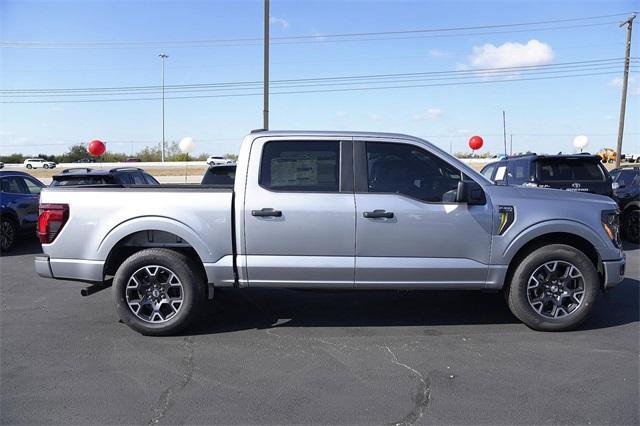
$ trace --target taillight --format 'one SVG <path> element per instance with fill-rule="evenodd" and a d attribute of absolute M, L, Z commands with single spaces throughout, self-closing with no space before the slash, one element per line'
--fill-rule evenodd
<path fill-rule="evenodd" d="M 41 243 L 48 244 L 54 241 L 54 240 L 65 224 L 69 216 L 69 206 L 66 204 L 40 204 L 37 228 L 37 234 Z"/>

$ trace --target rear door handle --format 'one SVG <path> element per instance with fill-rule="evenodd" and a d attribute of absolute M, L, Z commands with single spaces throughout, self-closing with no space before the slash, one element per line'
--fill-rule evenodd
<path fill-rule="evenodd" d="M 251 212 L 252 216 L 259 217 L 280 217 L 282 216 L 282 212 L 278 210 L 275 210 L 271 208 L 263 208 L 260 210 L 252 210 Z"/>
<path fill-rule="evenodd" d="M 381 209 L 377 209 L 373 211 L 367 211 L 363 212 L 363 216 L 366 218 L 385 218 L 389 219 L 394 218 L 394 213 L 392 212 L 386 212 L 385 210 Z"/>

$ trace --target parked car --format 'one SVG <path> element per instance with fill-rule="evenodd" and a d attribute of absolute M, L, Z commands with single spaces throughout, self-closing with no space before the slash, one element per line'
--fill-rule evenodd
<path fill-rule="evenodd" d="M 37 179 L 26 173 L 15 171 L 0 171 L 0 251 L 7 251 L 12 248 L 22 235 L 26 233 L 34 233 L 38 216 L 38 207 L 40 191 L 45 185 Z"/>
<path fill-rule="evenodd" d="M 55 168 L 57 163 L 40 158 L 30 158 L 25 160 L 24 161 L 24 166 L 28 169 L 44 168 L 45 169 Z"/>
<path fill-rule="evenodd" d="M 235 180 L 236 166 L 235 164 L 230 164 L 228 165 L 214 165 L 209 167 L 205 173 L 201 182 L 202 185 L 220 185 L 233 186 Z"/>
<path fill-rule="evenodd" d="M 50 186 L 69 186 L 92 185 L 119 184 L 126 185 L 159 185 L 159 183 L 154 177 L 147 173 L 143 169 L 132 167 L 121 167 L 108 170 L 85 168 L 78 168 L 64 169 L 61 174 L 54 175 Z"/>
<path fill-rule="evenodd" d="M 0 169 L 4 168 L 4 163 L 0 161 Z"/>
<path fill-rule="evenodd" d="M 423 139 L 397 134 L 353 132 L 257 132 L 247 135 L 242 144 L 233 188 L 173 185 L 155 187 L 99 188 L 54 187 L 43 190 L 38 234 L 45 254 L 35 258 L 36 272 L 46 278 L 85 281 L 101 287 L 113 283 L 116 309 L 123 323 L 142 333 L 152 335 L 173 334 L 189 325 L 216 287 L 282 287 L 312 289 L 406 289 L 505 290 L 509 307 L 515 316 L 534 329 L 553 331 L 573 329 L 588 317 L 600 288 L 612 288 L 624 279 L 625 257 L 619 237 L 619 213 L 616 203 L 607 196 L 494 184 L 467 165 Z"/>
<path fill-rule="evenodd" d="M 631 153 L 625 155 L 625 160 L 630 163 L 640 163 L 640 153 Z"/>
<path fill-rule="evenodd" d="M 606 168 L 601 164 L 599 156 L 586 154 L 566 155 L 539 155 L 533 153 L 517 156 L 512 156 L 500 161 L 488 164 L 480 171 L 482 175 L 500 185 L 513 185 L 560 189 L 577 192 L 588 192 L 602 195 L 611 196 L 613 192 L 612 185 L 612 180 Z"/>
<path fill-rule="evenodd" d="M 640 243 L 640 166 L 634 166 L 632 167 L 623 167 L 612 170 L 610 173 L 613 179 L 614 191 L 613 198 L 618 204 L 622 213 L 621 230 L 624 237 L 635 243 Z"/>
<path fill-rule="evenodd" d="M 141 162 L 143 161 L 139 158 L 128 158 L 124 161 L 127 162 Z"/>
<path fill-rule="evenodd" d="M 85 157 L 87 158 L 83 158 L 76 161 L 73 163 L 95 163 L 96 161 L 95 159 L 90 157 Z"/>
<path fill-rule="evenodd" d="M 231 159 L 228 159 L 222 156 L 209 156 L 206 161 L 207 165 L 212 165 L 233 164 L 235 161 Z"/>

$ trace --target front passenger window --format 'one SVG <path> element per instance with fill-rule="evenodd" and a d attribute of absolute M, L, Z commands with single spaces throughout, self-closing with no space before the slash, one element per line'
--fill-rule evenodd
<path fill-rule="evenodd" d="M 367 142 L 366 146 L 368 179 L 368 191 L 375 193 L 395 193 L 402 194 L 428 202 L 454 202 L 458 183 L 462 177 L 461 172 L 439 158 L 416 146 L 405 144 Z"/>

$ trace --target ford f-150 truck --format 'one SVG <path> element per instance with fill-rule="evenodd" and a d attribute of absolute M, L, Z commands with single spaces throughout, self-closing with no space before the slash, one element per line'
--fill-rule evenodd
<path fill-rule="evenodd" d="M 624 278 L 625 257 L 619 238 L 619 214 L 615 203 L 607 197 L 559 190 L 496 185 L 460 161 L 422 139 L 399 134 L 351 132 L 257 131 L 243 139 L 233 185 L 192 186 L 184 185 L 139 186 L 49 187 L 41 193 L 38 232 L 45 255 L 36 257 L 35 266 L 40 276 L 112 286 L 116 308 L 122 321 L 141 333 L 152 335 L 173 334 L 187 326 L 217 287 L 280 287 L 314 289 L 412 289 L 503 290 L 513 314 L 533 329 L 555 331 L 573 329 L 586 318 L 600 289 L 612 288 Z"/>

